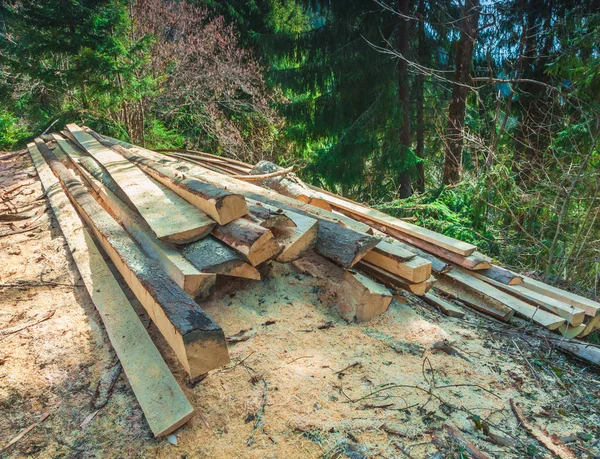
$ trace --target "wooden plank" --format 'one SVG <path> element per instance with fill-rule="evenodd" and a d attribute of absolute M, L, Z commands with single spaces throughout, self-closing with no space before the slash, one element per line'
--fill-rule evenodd
<path fill-rule="evenodd" d="M 416 253 L 413 251 L 408 249 L 406 245 L 401 243 L 400 242 L 390 238 L 389 240 L 384 239 L 376 246 L 374 250 L 378 250 L 380 252 L 385 252 L 389 256 L 393 258 L 399 262 L 405 262 L 412 259 L 416 258 Z"/>
<path fill-rule="evenodd" d="M 442 274 L 451 271 L 453 268 L 453 266 L 447 262 L 440 259 L 431 254 L 416 247 L 407 244 L 401 241 L 394 240 L 394 244 L 406 250 L 414 253 L 420 257 L 428 261 L 432 264 L 432 271 L 438 274 Z"/>
<path fill-rule="evenodd" d="M 186 243 L 202 238 L 212 230 L 215 223 L 202 212 L 184 200 L 178 197 L 169 197 L 136 166 L 120 155 L 96 141 L 92 136 L 75 125 L 70 124 L 66 127 L 82 148 L 86 151 L 104 167 L 127 196 L 158 238 L 173 243 Z"/>
<path fill-rule="evenodd" d="M 113 179 L 102 170 L 98 164 L 87 168 L 82 167 L 78 160 L 77 155 L 61 137 L 58 144 L 62 151 L 54 150 L 59 160 L 63 161 L 64 151 L 92 187 L 101 202 L 114 218 L 121 223 L 140 245 L 146 254 L 155 260 L 180 287 L 193 297 L 206 298 L 214 289 L 216 278 L 216 273 L 202 273 L 196 268 L 173 246 L 155 238 L 146 222 L 125 205 L 111 190 L 111 186 L 104 186 Z"/>
<path fill-rule="evenodd" d="M 479 270 L 491 268 L 492 264 L 490 258 L 476 251 L 472 254 L 468 256 L 462 256 L 435 245 L 400 232 L 392 228 L 387 228 L 384 232 L 393 237 L 414 247 L 419 248 L 436 256 L 444 259 L 464 268 L 472 270 Z"/>
<path fill-rule="evenodd" d="M 435 287 L 445 295 L 461 302 L 478 311 L 505 322 L 509 321 L 514 316 L 514 311 L 498 301 L 492 298 L 486 297 L 474 289 L 456 282 L 445 276 L 440 276 L 437 280 Z"/>
<path fill-rule="evenodd" d="M 490 268 L 478 271 L 478 273 L 500 283 L 508 285 L 518 285 L 523 284 L 523 277 L 509 270 L 493 264 Z"/>
<path fill-rule="evenodd" d="M 268 178 L 256 183 L 271 189 L 283 195 L 290 197 L 326 210 L 331 211 L 331 206 L 316 192 L 311 189 L 294 174 L 290 173 L 284 176 Z M 268 161 L 260 161 L 250 171 L 250 175 L 261 175 L 276 172 L 283 170 L 280 166 Z"/>
<path fill-rule="evenodd" d="M 233 164 L 227 162 L 222 159 L 217 159 L 199 156 L 195 154 L 183 153 L 174 154 L 166 153 L 167 155 L 172 156 L 180 157 L 186 159 L 196 160 L 203 163 L 213 164 L 221 168 L 225 168 L 229 170 L 234 174 L 249 174 L 249 169 Z M 128 148 L 135 148 L 132 146 Z"/>
<path fill-rule="evenodd" d="M 501 290 L 459 269 L 456 269 L 444 275 L 455 282 L 467 287 L 478 291 L 479 293 L 495 300 L 514 310 L 516 314 L 524 318 L 532 321 L 550 330 L 558 329 L 566 320 L 556 315 L 533 306 L 520 300 Z"/>
<path fill-rule="evenodd" d="M 465 257 L 470 255 L 476 250 L 476 246 L 440 234 L 432 231 L 390 216 L 384 213 L 368 207 L 342 199 L 330 194 L 319 193 L 324 200 L 331 204 L 333 208 L 348 216 L 354 217 L 359 214 L 371 222 L 381 224 L 418 239 L 440 247 L 457 254 Z"/>
<path fill-rule="evenodd" d="M 196 178 L 217 187 L 226 184 L 227 188 L 248 198 L 280 208 L 312 217 L 319 220 L 319 234 L 315 249 L 324 256 L 347 268 L 351 267 L 379 242 L 379 238 L 375 238 L 366 233 L 371 231 L 370 227 L 347 217 L 341 216 L 252 184 L 216 173 L 203 167 L 190 164 L 184 164 L 170 159 L 149 150 L 136 148 L 137 155 L 128 158 L 137 164 L 145 166 L 149 169 L 157 167 L 157 162 L 171 169 L 172 173 L 183 173 Z"/>
<path fill-rule="evenodd" d="M 463 311 L 449 302 L 441 298 L 430 292 L 428 292 L 422 297 L 425 302 L 435 307 L 445 315 L 456 318 L 463 318 L 465 315 L 464 311 Z"/>
<path fill-rule="evenodd" d="M 223 275 L 258 280 L 261 278 L 259 271 L 247 262 L 235 251 L 212 236 L 208 237 L 182 247 L 182 251 L 185 257 L 201 272 L 214 273 L 218 275 Z"/>
<path fill-rule="evenodd" d="M 36 145 L 66 189 L 74 205 L 97 239 L 173 350 L 181 364 L 192 378 L 227 364 L 229 359 L 225 338 L 223 331 L 166 273 L 156 262 L 143 253 L 137 244 L 129 237 L 125 231 L 100 205 L 87 191 L 69 170 L 61 163 L 41 140 L 36 140 Z"/>
<path fill-rule="evenodd" d="M 367 277 L 357 272 L 345 271 L 344 276 L 344 283 L 339 303 L 340 310 L 345 320 L 349 321 L 364 322 L 384 313 L 388 308 L 393 298 L 392 294 L 387 288 Z"/>
<path fill-rule="evenodd" d="M 576 307 L 585 311 L 588 316 L 594 317 L 600 314 L 600 303 L 594 301 L 576 294 L 562 290 L 552 286 L 528 277 L 523 277 L 523 283 L 524 287 L 542 294 L 556 299 Z"/>
<path fill-rule="evenodd" d="M 471 275 L 494 286 L 499 289 L 504 291 L 522 300 L 535 306 L 538 306 L 559 316 L 565 319 L 573 326 L 577 326 L 583 323 L 585 316 L 585 312 L 567 304 L 525 288 L 521 285 L 509 285 L 496 281 L 491 278 L 481 275 L 477 272 L 470 272 Z"/>
<path fill-rule="evenodd" d="M 377 246 L 363 257 L 363 260 L 382 269 L 405 279 L 411 283 L 418 283 L 426 281 L 430 277 L 432 270 L 432 263 L 420 257 L 414 257 L 405 261 L 400 261 L 396 254 L 397 251 L 392 244 L 385 241 L 380 241 Z"/>
<path fill-rule="evenodd" d="M 90 297 L 101 317 L 108 336 L 149 425 L 155 436 L 167 435 L 186 423 L 194 415 L 194 410 L 176 381 L 127 298 L 113 275 L 84 225 L 47 164 L 35 145 L 31 142 L 28 146 L 34 164 L 58 223 L 70 249 L 71 254 Z"/>
<path fill-rule="evenodd" d="M 183 261 L 179 264 L 185 267 L 185 272 L 192 272 L 186 264 L 190 265 L 195 272 L 202 272 L 198 267 L 209 266 L 210 270 L 202 273 L 205 278 L 203 283 L 199 286 L 201 290 L 195 295 L 204 298 L 209 294 L 214 283 L 214 278 L 217 274 L 254 279 L 260 279 L 260 273 L 238 256 L 229 252 L 225 244 L 211 241 L 204 244 L 197 240 L 188 251 L 188 257 L 192 257 L 192 261 L 187 261 L 186 257 L 182 257 Z M 77 149 L 73 148 L 63 139 L 57 143 L 83 166 L 95 176 L 115 194 L 120 190 L 110 175 L 106 174 L 92 157 L 84 155 Z M 212 258 L 209 253 L 198 249 L 202 247 L 209 247 L 219 254 L 219 269 L 211 262 Z M 158 182 L 157 186 L 163 190 L 168 197 L 175 194 Z M 203 256 L 208 257 L 206 262 L 197 258 L 202 251 Z M 129 199 L 121 191 L 120 196 Z M 166 266 L 162 266 L 169 272 Z"/>
<path fill-rule="evenodd" d="M 396 288 L 400 288 L 408 291 L 416 295 L 421 296 L 425 295 L 431 288 L 436 280 L 432 275 L 426 281 L 418 283 L 411 283 L 404 279 L 363 260 L 361 260 L 357 265 L 358 268 L 366 272 L 386 285 Z"/>
<path fill-rule="evenodd" d="M 560 341 L 556 343 L 558 348 L 563 351 L 573 355 L 587 363 L 600 368 L 600 348 L 597 347 L 591 344 L 573 340 L 574 341 Z"/>
<path fill-rule="evenodd" d="M 283 249 L 281 253 L 274 259 L 278 262 L 287 263 L 296 260 L 302 256 L 316 244 L 319 231 L 319 225 L 317 220 L 297 213 L 285 211 L 289 218 L 294 221 L 296 227 L 289 227 L 273 228 L 272 231 L 278 243 Z"/>

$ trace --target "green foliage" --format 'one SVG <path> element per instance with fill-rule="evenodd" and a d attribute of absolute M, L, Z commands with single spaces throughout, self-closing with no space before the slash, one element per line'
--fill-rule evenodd
<path fill-rule="evenodd" d="M 161 149 L 174 148 L 184 148 L 185 144 L 185 136 L 181 134 L 178 130 L 167 128 L 160 120 L 152 119 L 147 123 L 146 130 L 146 141 L 149 148 Z"/>
<path fill-rule="evenodd" d="M 20 120 L 7 111 L 0 109 L 0 150 L 12 150 L 18 145 L 22 144 L 24 140 L 30 138 L 31 134 L 27 129 L 20 121 Z"/>
<path fill-rule="evenodd" d="M 493 256 L 499 254 L 499 245 L 495 242 L 500 236 L 498 228 L 493 225 L 486 224 L 485 216 L 481 214 L 481 196 L 486 189 L 484 181 L 475 181 L 471 180 L 461 182 L 457 187 L 443 187 L 420 194 L 416 194 L 406 199 L 399 199 L 383 204 L 372 206 L 391 215 L 402 218 L 416 217 L 416 224 L 464 241 L 478 245 L 481 251 Z"/>

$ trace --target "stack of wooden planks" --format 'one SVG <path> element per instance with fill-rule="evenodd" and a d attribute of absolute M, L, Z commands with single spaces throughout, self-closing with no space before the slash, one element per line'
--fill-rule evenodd
<path fill-rule="evenodd" d="M 201 309 L 202 301 L 211 295 L 218 279 L 241 278 L 260 282 L 260 266 L 273 262 L 289 263 L 313 251 L 342 267 L 344 275 L 339 277 L 339 312 L 346 320 L 364 322 L 386 312 L 393 298 L 392 290 L 402 289 L 418 296 L 451 317 L 463 317 L 465 311 L 449 299 L 507 322 L 515 315 L 568 337 L 585 336 L 600 326 L 600 304 L 493 265 L 474 245 L 450 238 L 306 184 L 288 170 L 264 161 L 254 166 L 209 154 L 180 150 L 160 153 L 119 141 L 76 125 L 67 125 L 65 131 L 36 139 L 27 146 L 92 300 L 101 314 L 109 336 L 155 435 L 164 435 L 176 429 L 193 415 L 193 410 L 121 290 L 99 251 L 104 251 L 151 318 L 191 379 L 229 363 L 227 344 L 221 327 Z"/>
<path fill-rule="evenodd" d="M 431 231 L 321 189 L 307 185 L 299 186 L 297 176 L 288 174 L 261 179 L 261 174 L 285 170 L 274 164 L 263 161 L 255 166 L 199 152 L 179 150 L 164 152 L 169 156 L 203 166 L 216 172 L 248 180 L 307 203 L 307 189 L 313 192 L 310 199 L 320 198 L 335 213 L 368 225 L 371 229 L 368 233 L 380 236 L 382 240 L 357 263 L 359 268 L 387 285 L 404 289 L 420 296 L 449 315 L 458 316 L 462 314 L 442 297 L 451 298 L 469 307 L 507 322 L 515 315 L 548 329 L 558 331 L 568 338 L 577 337 L 582 338 L 600 327 L 600 303 L 523 276 L 493 264 L 491 259 L 478 251 L 476 246 Z"/>

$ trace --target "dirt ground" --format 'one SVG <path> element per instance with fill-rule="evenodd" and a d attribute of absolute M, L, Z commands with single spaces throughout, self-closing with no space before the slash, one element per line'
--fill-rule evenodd
<path fill-rule="evenodd" d="M 231 363 L 193 385 L 137 302 L 131 298 L 155 342 L 198 414 L 175 434 L 177 444 L 153 437 L 116 358 L 98 315 L 86 292 L 26 153 L 0 162 L 0 212 L 32 211 L 30 219 L 0 225 L 0 450 L 25 428 L 44 418 L 26 435 L 3 452 L 0 457 L 102 457 L 227 458 L 346 457 L 467 458 L 471 448 L 448 432 L 451 426 L 470 444 L 493 458 L 551 457 L 550 453 L 520 426 L 509 405 L 511 399 L 520 404 L 530 422 L 567 442 L 578 457 L 600 456 L 600 375 L 550 348 L 548 339 L 536 334 L 536 328 L 521 322 L 504 325 L 469 310 L 464 319 L 447 318 L 412 296 L 398 296 L 387 313 L 365 324 L 346 323 L 337 311 L 339 269 L 313 254 L 292 264 L 275 264 L 264 269 L 264 281 L 222 281 L 213 299 L 202 305 L 230 337 Z M 435 348 L 450 342 L 450 354 Z M 111 388 L 110 375 L 120 374 Z"/>

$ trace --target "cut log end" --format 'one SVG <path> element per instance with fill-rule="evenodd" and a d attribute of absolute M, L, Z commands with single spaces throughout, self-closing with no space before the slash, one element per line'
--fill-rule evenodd
<path fill-rule="evenodd" d="M 277 256 L 276 261 L 282 263 L 286 263 L 294 261 L 301 257 L 314 246 L 317 240 L 319 230 L 319 226 L 316 220 L 303 217 L 306 220 L 308 220 L 308 224 L 301 224 L 295 228 L 284 228 L 274 229 L 273 231 L 277 241 L 283 248 L 282 252 Z"/>
<path fill-rule="evenodd" d="M 267 231 L 253 244 L 246 256 L 252 266 L 257 266 L 266 261 L 273 259 L 282 252 L 283 248 L 278 242 L 271 231 Z"/>
<path fill-rule="evenodd" d="M 200 332 L 196 331 L 186 334 L 184 338 L 187 359 L 190 365 L 189 374 L 192 379 L 213 370 L 228 364 L 230 360 L 223 331 L 221 329 L 217 330 Z"/>
<path fill-rule="evenodd" d="M 392 294 L 387 288 L 367 277 L 357 272 L 346 271 L 344 274 L 344 284 L 342 288 L 340 307 L 342 315 L 348 321 L 356 320 L 356 322 L 366 322 L 379 315 L 383 314 L 388 308 L 393 298 Z"/>
<path fill-rule="evenodd" d="M 248 208 L 245 200 L 243 196 L 234 194 L 230 194 L 220 199 L 216 207 L 217 217 L 218 215 L 217 221 L 219 224 L 224 225 L 247 214 L 248 212 Z"/>

